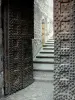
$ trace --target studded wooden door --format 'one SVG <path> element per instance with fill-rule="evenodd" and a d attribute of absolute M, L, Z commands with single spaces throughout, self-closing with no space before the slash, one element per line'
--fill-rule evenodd
<path fill-rule="evenodd" d="M 11 94 L 23 88 L 24 88 L 33 82 L 33 73 L 32 56 L 32 42 L 31 40 L 33 36 L 33 32 L 31 31 L 34 31 L 30 28 L 33 28 L 33 19 L 31 18 L 33 14 L 32 13 L 34 13 L 30 11 L 33 11 L 33 10 L 29 11 L 33 8 L 28 9 L 27 7 L 29 6 L 25 5 L 22 5 L 22 3 L 18 1 L 17 0 L 18 4 L 13 2 L 16 2 L 13 0 L 13 1 L 11 0 L 11 2 L 9 1 L 8 0 L 6 4 L 4 1 L 3 6 L 3 11 L 4 13 L 2 17 L 4 18 L 3 23 L 3 34 L 4 40 L 3 38 L 4 54 L 4 89 L 5 95 Z M 31 17 L 30 15 L 31 14 Z"/>
<path fill-rule="evenodd" d="M 54 45 L 55 52 L 54 50 L 55 58 L 55 62 L 56 64 L 55 63 L 54 74 L 55 72 L 54 77 L 54 100 L 75 100 L 75 95 L 74 97 L 75 93 L 75 0 L 54 0 L 54 33 L 55 47 Z"/>

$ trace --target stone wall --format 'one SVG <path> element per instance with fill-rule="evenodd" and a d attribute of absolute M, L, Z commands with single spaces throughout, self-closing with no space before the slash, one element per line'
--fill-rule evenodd
<path fill-rule="evenodd" d="M 34 0 L 34 38 L 32 42 L 33 42 L 33 57 L 35 57 L 35 56 L 38 52 L 42 46 L 42 22 L 43 18 L 45 22 L 45 41 L 47 41 L 49 37 L 52 37 L 53 29 L 52 30 L 53 24 L 53 1 L 50 2 L 50 0 Z"/>
<path fill-rule="evenodd" d="M 42 41 L 41 35 L 42 35 L 41 22 L 42 16 L 42 12 L 41 12 L 37 2 L 34 2 L 34 38 L 32 42 L 33 46 L 33 58 L 35 56 L 41 47 L 42 46 L 42 42 L 41 39 Z"/>

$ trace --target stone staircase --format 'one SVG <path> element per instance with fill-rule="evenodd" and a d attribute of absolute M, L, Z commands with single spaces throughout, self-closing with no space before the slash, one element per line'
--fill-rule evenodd
<path fill-rule="evenodd" d="M 35 80 L 39 80 L 42 81 L 40 80 L 47 81 L 53 81 L 53 76 L 54 72 L 53 74 L 54 68 L 54 41 L 55 40 L 51 39 L 47 41 L 43 46 L 39 52 L 33 60 L 34 74 L 34 78 Z"/>

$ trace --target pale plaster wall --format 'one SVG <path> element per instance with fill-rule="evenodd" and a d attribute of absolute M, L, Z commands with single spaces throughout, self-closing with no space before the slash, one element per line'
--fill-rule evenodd
<path fill-rule="evenodd" d="M 42 46 L 42 19 L 46 20 L 45 21 L 45 27 L 46 25 L 45 30 L 45 43 L 49 38 L 53 38 L 53 0 L 34 0 L 34 39 L 32 40 L 33 48 L 33 56 L 34 58 Z"/>

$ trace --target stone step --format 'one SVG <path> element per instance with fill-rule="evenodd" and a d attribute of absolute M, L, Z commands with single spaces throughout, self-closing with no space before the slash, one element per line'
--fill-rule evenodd
<path fill-rule="evenodd" d="M 39 61 L 35 60 L 34 59 L 33 63 L 45 64 L 61 64 L 58 62 L 52 61 L 46 60 L 48 61 L 39 60 L 41 61 L 37 60 Z M 38 59 L 38 58 L 37 57 L 37 59 Z"/>
<path fill-rule="evenodd" d="M 49 44 L 54 45 L 54 42 L 47 42 L 44 44 Z"/>
<path fill-rule="evenodd" d="M 44 49 L 47 50 L 54 50 L 54 47 L 43 47 L 43 51 Z"/>
<path fill-rule="evenodd" d="M 45 50 L 41 49 L 40 53 L 44 53 L 42 54 L 46 53 L 50 54 L 49 53 L 53 54 L 54 52 L 54 50 Z"/>
<path fill-rule="evenodd" d="M 44 44 L 43 47 L 54 47 L 54 43 L 53 45 L 51 44 Z"/>
<path fill-rule="evenodd" d="M 44 44 L 49 44 L 54 45 L 54 42 L 50 42 L 48 41 Z"/>
<path fill-rule="evenodd" d="M 33 74 L 34 80 L 47 81 L 53 81 L 54 80 L 53 77 L 54 73 L 52 72 L 48 72 L 50 71 L 46 72 L 48 71 L 33 71 Z"/>
<path fill-rule="evenodd" d="M 49 62 L 51 61 L 39 61 L 35 60 L 34 62 L 33 60 L 33 63 L 37 63 L 48 64 L 55 64 L 54 61 Z"/>
<path fill-rule="evenodd" d="M 38 71 L 42 70 L 40 71 L 48 71 L 53 72 L 54 70 L 54 64 L 50 64 L 46 63 L 48 64 L 44 63 L 46 64 L 42 63 L 33 63 L 33 69 Z"/>
<path fill-rule="evenodd" d="M 54 41 L 54 39 L 50 39 L 48 40 Z"/>
<path fill-rule="evenodd" d="M 43 50 L 39 52 L 42 54 L 46 54 L 55 53 L 48 50 L 46 51 Z"/>
<path fill-rule="evenodd" d="M 47 62 L 50 63 L 48 62 L 54 63 L 54 58 L 46 58 L 42 57 L 44 58 L 35 58 L 33 61 L 37 63 L 38 62 Z"/>
<path fill-rule="evenodd" d="M 49 40 L 47 41 L 45 42 L 47 43 L 54 43 L 54 41 Z"/>
<path fill-rule="evenodd" d="M 49 39 L 48 41 L 53 41 L 54 42 L 53 38 L 52 40 L 50 39 Z"/>
<path fill-rule="evenodd" d="M 42 59 L 47 58 L 51 59 L 52 57 L 54 60 L 54 55 L 53 57 L 49 56 L 37 56 L 35 57 L 40 59 L 41 57 Z"/>
<path fill-rule="evenodd" d="M 36 58 L 52 58 L 54 59 L 54 54 L 53 53 L 47 54 L 49 53 L 45 53 L 43 54 L 41 53 L 37 55 Z M 47 59 L 45 59 L 45 60 L 46 60 Z"/>
<path fill-rule="evenodd" d="M 46 43 L 54 44 L 54 41 L 47 41 Z"/>
<path fill-rule="evenodd" d="M 50 54 L 46 53 L 42 54 L 43 53 L 38 53 L 36 57 L 39 56 L 45 57 L 44 56 L 54 57 L 54 53 L 48 53 Z"/>

